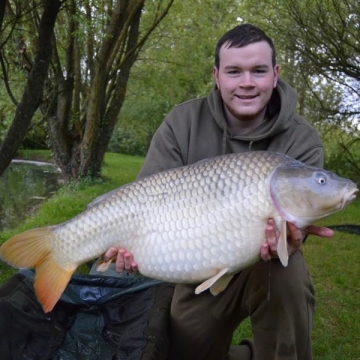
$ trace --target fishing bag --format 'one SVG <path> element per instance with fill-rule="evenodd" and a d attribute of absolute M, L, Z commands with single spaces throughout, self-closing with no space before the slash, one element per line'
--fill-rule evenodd
<path fill-rule="evenodd" d="M 74 275 L 59 301 L 51 312 L 44 313 L 34 294 L 33 285 L 34 273 L 29 270 L 22 270 L 4 283 L 0 288 L 0 349 L 1 359 L 17 360 L 34 359 L 76 360 L 80 359 L 93 360 L 161 360 L 166 358 L 168 346 L 168 337 L 167 333 L 170 305 L 174 286 L 141 276 L 127 275 L 119 277 L 92 275 Z"/>

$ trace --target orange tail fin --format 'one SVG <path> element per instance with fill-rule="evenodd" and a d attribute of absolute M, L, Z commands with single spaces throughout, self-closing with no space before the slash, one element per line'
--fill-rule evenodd
<path fill-rule="evenodd" d="M 32 230 L 16 235 L 5 242 L 0 249 L 0 256 L 3 260 L 16 267 L 20 267 L 35 268 L 36 271 L 34 285 L 36 295 L 45 312 L 51 311 L 63 292 L 76 268 L 76 265 L 69 264 L 65 268 L 61 266 L 55 261 L 51 246 L 51 239 L 53 236 L 52 227 L 46 227 Z"/>

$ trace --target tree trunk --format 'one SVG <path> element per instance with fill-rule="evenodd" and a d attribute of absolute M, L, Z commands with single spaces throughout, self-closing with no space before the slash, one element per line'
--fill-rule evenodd
<path fill-rule="evenodd" d="M 124 100 L 126 91 L 127 83 L 130 75 L 130 71 L 136 59 L 137 53 L 135 50 L 138 44 L 140 20 L 145 1 L 139 0 L 135 7 L 133 2 L 132 6 L 127 9 L 128 15 L 126 16 L 127 20 L 131 17 L 131 25 L 126 29 L 127 33 L 127 40 L 125 50 L 124 60 L 114 82 L 114 88 L 110 102 L 107 107 L 101 110 L 101 103 L 97 103 L 98 107 L 97 111 L 102 111 L 101 115 L 97 120 L 95 112 L 89 113 L 88 122 L 98 128 L 91 142 L 83 141 L 81 148 L 81 173 L 94 177 L 99 176 L 103 159 Z M 92 95 L 96 97 L 97 93 L 93 90 Z M 86 132 L 83 139 L 86 140 Z M 102 74 L 98 72 L 96 76 Z M 91 101 L 92 105 L 95 102 Z"/>
<path fill-rule="evenodd" d="M 0 147 L 0 175 L 3 173 L 15 155 L 18 148 L 26 134 L 31 122 L 33 115 L 38 108 L 42 100 L 43 88 L 52 54 L 53 31 L 61 3 L 59 0 L 45 0 L 44 11 L 39 26 L 38 50 L 35 59 L 34 64 L 29 74 L 23 95 L 21 101 L 17 107 L 14 119 Z"/>
<path fill-rule="evenodd" d="M 70 124 L 72 119 L 73 113 L 72 105 L 75 80 L 74 79 L 77 60 L 76 57 L 75 40 L 74 33 L 77 29 L 74 19 L 76 11 L 76 5 L 74 0 L 72 0 L 68 3 L 67 10 L 68 28 L 67 45 L 65 55 L 65 72 L 63 71 L 59 55 L 58 56 L 56 45 L 54 51 L 54 58 L 55 70 L 54 83 L 55 93 L 53 97 L 53 103 L 47 108 L 47 115 L 50 143 L 54 156 L 55 161 L 62 170 L 63 178 L 68 181 L 73 178 L 77 178 L 78 174 L 78 167 L 73 165 L 73 156 L 78 152 L 79 142 L 79 138 L 75 132 L 71 131 Z"/>

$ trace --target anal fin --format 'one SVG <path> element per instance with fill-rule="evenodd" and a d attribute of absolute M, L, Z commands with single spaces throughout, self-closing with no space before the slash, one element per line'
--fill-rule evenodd
<path fill-rule="evenodd" d="M 210 288 L 210 291 L 214 296 L 217 295 L 225 289 L 233 277 L 235 275 L 231 274 L 227 274 L 228 268 L 225 268 L 220 271 L 214 276 L 208 279 L 199 285 L 195 290 L 195 294 L 199 294 L 204 291 Z"/>
<path fill-rule="evenodd" d="M 98 260 L 96 266 L 96 271 L 100 272 L 104 272 L 108 270 L 112 262 L 116 261 L 115 260 L 113 257 L 111 260 L 105 261 L 101 259 Z"/>

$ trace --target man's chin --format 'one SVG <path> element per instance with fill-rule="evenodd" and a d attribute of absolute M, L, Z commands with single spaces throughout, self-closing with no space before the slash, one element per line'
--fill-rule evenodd
<path fill-rule="evenodd" d="M 261 113 L 262 112 L 254 111 L 243 111 L 235 113 L 232 115 L 234 116 L 238 119 L 245 121 L 251 121 L 257 118 L 258 118 Z"/>
<path fill-rule="evenodd" d="M 265 110 L 266 108 L 259 109 L 259 107 L 254 107 L 256 106 L 250 107 L 243 107 L 235 109 L 233 109 L 232 115 L 239 119 L 246 121 L 250 121 L 265 116 Z"/>

